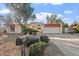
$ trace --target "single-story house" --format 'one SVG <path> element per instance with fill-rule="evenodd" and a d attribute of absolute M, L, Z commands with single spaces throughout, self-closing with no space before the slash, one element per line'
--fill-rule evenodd
<path fill-rule="evenodd" d="M 21 33 L 21 25 L 17 24 L 11 24 L 9 25 L 8 25 L 6 29 L 6 33 Z"/>
<path fill-rule="evenodd" d="M 55 33 L 62 34 L 62 25 L 60 24 L 44 24 L 43 29 L 43 33 Z"/>
<path fill-rule="evenodd" d="M 22 31 L 21 25 L 14 20 L 13 20 L 8 24 L 6 26 L 6 33 L 21 33 Z"/>
<path fill-rule="evenodd" d="M 42 33 L 55 33 L 62 34 L 62 25 L 60 24 L 44 24 L 41 22 L 31 22 L 33 23 L 29 23 L 28 26 L 30 28 L 37 30 Z M 8 25 L 7 25 L 6 29 L 6 33 L 22 33 L 22 26 L 18 23 L 13 22 L 11 23 Z"/>

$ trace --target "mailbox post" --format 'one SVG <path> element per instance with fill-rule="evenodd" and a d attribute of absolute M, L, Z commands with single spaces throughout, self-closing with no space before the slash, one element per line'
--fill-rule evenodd
<path fill-rule="evenodd" d="M 25 56 L 25 47 L 23 38 L 17 38 L 16 41 L 16 46 L 21 46 L 21 56 Z"/>
<path fill-rule="evenodd" d="M 24 43 L 26 39 L 24 39 L 22 40 L 21 51 L 21 55 L 24 56 L 25 56 L 25 44 Z"/>

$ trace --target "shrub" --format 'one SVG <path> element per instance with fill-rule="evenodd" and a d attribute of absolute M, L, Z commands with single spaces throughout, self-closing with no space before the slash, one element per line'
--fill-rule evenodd
<path fill-rule="evenodd" d="M 44 42 L 39 42 L 35 43 L 31 45 L 30 44 L 29 51 L 29 56 L 40 56 L 44 55 L 44 51 L 46 47 L 47 44 Z"/>
<path fill-rule="evenodd" d="M 32 34 L 35 35 L 36 35 L 38 31 L 37 30 L 33 30 Z"/>
<path fill-rule="evenodd" d="M 33 29 L 29 29 L 29 34 L 31 35 L 32 34 L 34 30 Z"/>
<path fill-rule="evenodd" d="M 21 38 L 17 38 L 16 41 L 16 46 L 18 46 L 22 45 L 22 39 Z"/>
<path fill-rule="evenodd" d="M 41 35 L 40 38 L 41 41 L 44 42 L 48 43 L 49 41 L 49 40 L 48 36 L 44 35 Z"/>
<path fill-rule="evenodd" d="M 29 32 L 29 28 L 24 28 L 23 31 L 24 34 L 27 34 Z"/>
<path fill-rule="evenodd" d="M 36 36 L 31 35 L 27 37 L 25 43 L 25 44 L 27 47 L 34 43 L 39 42 L 39 38 Z"/>

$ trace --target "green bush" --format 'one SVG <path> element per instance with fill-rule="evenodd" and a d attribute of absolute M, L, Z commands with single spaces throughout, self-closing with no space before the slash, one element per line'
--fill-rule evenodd
<path fill-rule="evenodd" d="M 41 35 L 40 38 L 41 41 L 44 42 L 48 43 L 49 41 L 49 40 L 48 36 L 44 35 Z"/>
<path fill-rule="evenodd" d="M 30 44 L 29 51 L 29 56 L 40 56 L 44 55 L 44 51 L 46 47 L 47 44 L 44 42 L 39 42 L 35 43 L 31 45 Z"/>
<path fill-rule="evenodd" d="M 33 29 L 29 29 L 29 34 L 32 35 L 30 34 L 36 35 L 38 31 Z"/>
<path fill-rule="evenodd" d="M 36 35 L 38 31 L 37 30 L 33 30 L 32 34 L 35 35 Z"/>
<path fill-rule="evenodd" d="M 25 34 L 29 33 L 29 28 L 24 28 L 23 31 L 24 35 Z"/>
<path fill-rule="evenodd" d="M 30 33 L 28 34 L 32 35 L 30 34 L 37 35 L 35 34 L 39 31 L 33 29 L 24 27 L 22 31 L 24 34 Z"/>
<path fill-rule="evenodd" d="M 27 47 L 34 43 L 39 42 L 39 38 L 36 36 L 31 35 L 27 37 L 25 43 L 25 44 Z"/>

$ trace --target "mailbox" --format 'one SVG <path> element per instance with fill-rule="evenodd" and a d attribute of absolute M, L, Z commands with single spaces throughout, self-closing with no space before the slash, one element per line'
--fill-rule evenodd
<path fill-rule="evenodd" d="M 44 35 L 41 35 L 40 37 L 41 41 L 43 41 L 47 43 L 49 42 L 49 40 L 48 36 Z"/>
<path fill-rule="evenodd" d="M 18 37 L 16 40 L 16 46 L 18 46 L 22 45 L 22 39 Z"/>

